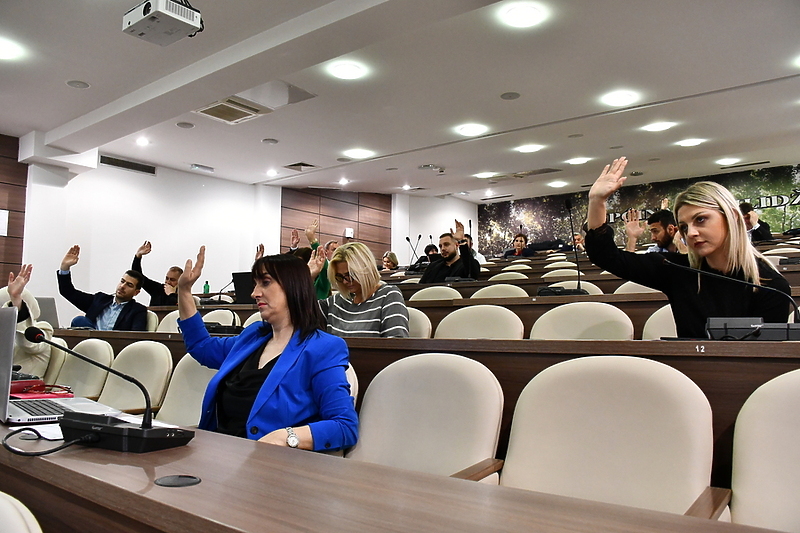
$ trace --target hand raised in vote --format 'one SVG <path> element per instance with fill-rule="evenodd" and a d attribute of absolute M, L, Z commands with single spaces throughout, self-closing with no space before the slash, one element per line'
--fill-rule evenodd
<path fill-rule="evenodd" d="M 136 254 L 135 254 L 137 258 L 141 258 L 142 256 L 150 253 L 152 248 L 151 243 L 148 241 L 144 241 L 144 242 L 137 250 Z"/>
<path fill-rule="evenodd" d="M 628 177 L 622 175 L 627 165 L 628 161 L 624 156 L 614 160 L 610 165 L 606 165 L 600 175 L 592 186 L 589 192 L 589 199 L 595 199 L 605 201 L 615 192 L 621 188 Z"/>
<path fill-rule="evenodd" d="M 191 259 L 187 259 L 183 272 L 178 280 L 178 288 L 183 292 L 190 293 L 193 285 L 201 276 L 205 258 L 205 246 L 201 246 L 197 255 L 196 262 L 193 264 Z"/>
<path fill-rule="evenodd" d="M 79 260 L 80 248 L 78 245 L 74 245 L 69 249 L 67 253 L 62 260 L 61 264 L 60 269 L 65 271 L 70 269 L 70 267 L 78 263 Z"/>

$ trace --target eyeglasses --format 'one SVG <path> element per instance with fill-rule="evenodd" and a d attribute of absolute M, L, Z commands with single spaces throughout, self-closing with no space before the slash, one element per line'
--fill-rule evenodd
<path fill-rule="evenodd" d="M 340 283 L 350 283 L 354 281 L 354 277 L 348 272 L 344 274 L 336 274 L 334 277 L 335 280 Z"/>

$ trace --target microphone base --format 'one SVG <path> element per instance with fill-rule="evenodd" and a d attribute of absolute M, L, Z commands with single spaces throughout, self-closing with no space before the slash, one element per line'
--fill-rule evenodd
<path fill-rule="evenodd" d="M 145 429 L 135 424 L 110 416 L 73 412 L 66 412 L 59 422 L 65 441 L 79 439 L 87 435 L 97 435 L 97 442 L 83 442 L 84 445 L 121 452 L 144 453 L 186 445 L 195 435 L 194 431 L 173 427 L 154 427 Z"/>
<path fill-rule="evenodd" d="M 739 340 L 762 341 L 795 341 L 800 340 L 800 324 L 794 323 L 763 323 L 763 319 L 759 317 L 750 318 L 730 317 L 708 317 L 706 329 L 710 339 L 715 340 Z"/>
<path fill-rule="evenodd" d="M 584 295 L 589 295 L 588 291 L 584 289 L 573 288 L 555 287 L 540 287 L 537 291 L 537 296 L 561 296 Z"/>

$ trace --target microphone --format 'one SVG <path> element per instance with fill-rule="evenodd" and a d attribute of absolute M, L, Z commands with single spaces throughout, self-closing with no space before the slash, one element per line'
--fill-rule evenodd
<path fill-rule="evenodd" d="M 406 240 L 408 243 L 411 249 L 412 253 L 412 259 L 414 259 L 418 260 L 419 258 L 417 254 L 413 245 L 412 244 L 409 236 L 406 236 Z"/>
<path fill-rule="evenodd" d="M 565 202 L 565 206 L 568 211 L 568 215 L 570 224 L 570 241 L 571 239 L 575 259 L 577 274 L 576 290 L 567 294 L 588 294 L 588 291 L 581 288 L 580 267 L 580 263 L 577 248 L 574 241 L 574 227 L 572 213 L 572 203 L 570 199 L 566 197 Z"/>
<path fill-rule="evenodd" d="M 66 411 L 59 422 L 65 441 L 80 439 L 88 435 L 96 435 L 95 442 L 83 442 L 83 444 L 116 451 L 142 453 L 186 445 L 195 435 L 194 431 L 173 427 L 152 427 L 152 408 L 149 393 L 142 383 L 132 377 L 100 363 L 70 349 L 48 340 L 41 329 L 32 326 L 25 329 L 24 338 L 33 343 L 45 343 L 74 356 L 90 364 L 103 369 L 137 386 L 145 397 L 145 409 L 140 427 L 115 417 Z"/>
<path fill-rule="evenodd" d="M 469 234 L 472 235 L 472 224 L 471 219 L 468 220 Z"/>
<path fill-rule="evenodd" d="M 418 239 L 416 243 L 413 248 L 415 257 L 416 256 L 419 257 L 417 252 L 416 251 L 420 242 L 422 235 L 420 234 L 418 234 Z"/>
<path fill-rule="evenodd" d="M 433 241 L 432 235 L 429 235 L 430 243 L 430 244 L 434 244 Z"/>

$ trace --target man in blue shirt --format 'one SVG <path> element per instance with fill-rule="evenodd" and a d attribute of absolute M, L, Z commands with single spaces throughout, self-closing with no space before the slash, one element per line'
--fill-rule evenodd
<path fill-rule="evenodd" d="M 646 253 L 659 252 L 678 252 L 685 253 L 678 249 L 676 241 L 680 238 L 678 228 L 673 213 L 667 209 L 661 209 L 653 213 L 646 221 L 654 244 L 647 249 Z M 626 251 L 635 252 L 637 241 L 644 231 L 644 227 L 640 224 L 638 209 L 629 209 L 627 213 L 625 228 L 627 238 Z"/>
<path fill-rule="evenodd" d="M 70 268 L 79 261 L 80 246 L 74 245 L 67 253 L 62 261 L 57 276 L 60 294 L 79 309 L 84 312 L 85 316 L 74 317 L 71 327 L 87 327 L 100 330 L 116 330 L 147 331 L 147 310 L 145 306 L 132 299 L 140 292 L 142 279 L 141 273 L 129 270 L 121 278 L 114 295 L 99 292 L 91 294 L 77 290 L 72 284 Z"/>

